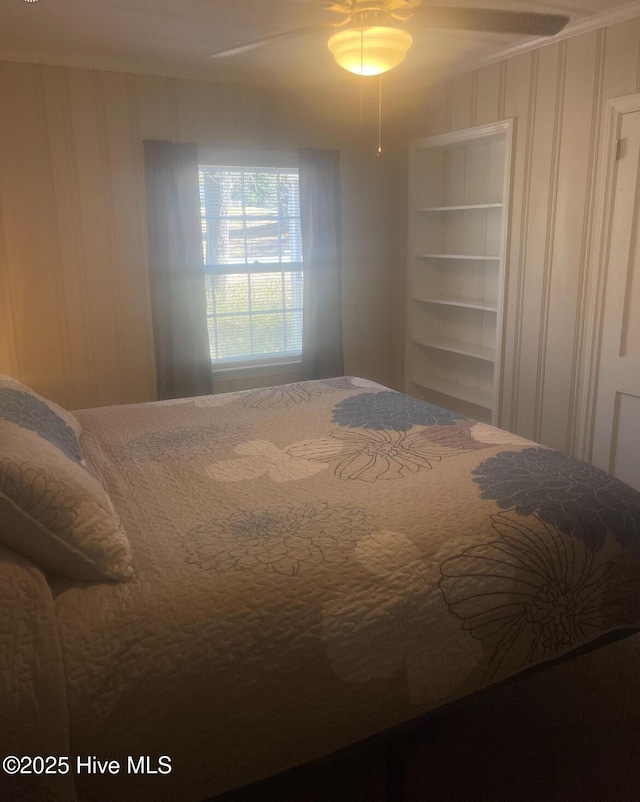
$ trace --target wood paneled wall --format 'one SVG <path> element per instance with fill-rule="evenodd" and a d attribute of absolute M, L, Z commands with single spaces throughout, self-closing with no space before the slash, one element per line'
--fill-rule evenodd
<path fill-rule="evenodd" d="M 308 98 L 283 90 L 269 90 L 157 77 L 4 62 L 0 66 L 1 121 L 0 126 L 0 373 L 11 374 L 70 409 L 151 400 L 155 397 L 154 363 L 147 272 L 147 244 L 142 141 L 148 138 L 189 141 L 208 147 L 294 150 L 300 147 L 340 148 L 343 177 L 345 366 L 347 371 L 384 382 L 388 381 L 387 254 L 382 236 L 384 207 L 381 186 L 383 175 L 372 148 L 362 149 L 356 108 L 350 95 Z"/>
<path fill-rule="evenodd" d="M 587 351 L 592 347 L 588 337 L 593 281 L 603 167 L 604 109 L 607 99 L 640 91 L 640 18 L 556 43 L 439 83 L 415 101 L 415 112 L 397 141 L 396 171 L 406 170 L 402 152 L 407 140 L 510 117 L 515 119 L 510 231 L 508 261 L 501 425 L 505 428 L 581 457 L 587 453 L 584 441 Z M 402 302 L 396 291 L 392 332 L 392 383 L 400 386 L 399 356 L 403 329 Z M 399 253 L 399 234 L 394 252 Z"/>

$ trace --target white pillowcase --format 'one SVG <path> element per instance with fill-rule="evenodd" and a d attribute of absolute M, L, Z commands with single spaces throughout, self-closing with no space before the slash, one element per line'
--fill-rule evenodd
<path fill-rule="evenodd" d="M 74 416 L 10 377 L 0 376 L 0 542 L 25 556 L 45 570 L 75 578 L 90 580 L 112 579 L 122 581 L 129 579 L 133 573 L 129 543 L 106 491 L 95 477 L 87 470 L 80 442 L 81 426 Z"/>

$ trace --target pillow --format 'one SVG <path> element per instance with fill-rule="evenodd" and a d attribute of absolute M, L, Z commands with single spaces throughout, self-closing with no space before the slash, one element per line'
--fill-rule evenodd
<path fill-rule="evenodd" d="M 45 399 L 18 381 L 8 376 L 0 375 L 0 417 L 39 434 L 76 461 L 83 462 L 79 439 L 82 430 L 79 422 L 72 414 L 53 402 Z"/>
<path fill-rule="evenodd" d="M 132 576 L 130 547 L 112 504 L 102 485 L 87 469 L 80 442 L 81 426 L 73 415 L 9 377 L 0 376 L 0 542 L 30 559 L 44 569 L 74 578 L 90 580 L 111 579 L 125 581 Z"/>

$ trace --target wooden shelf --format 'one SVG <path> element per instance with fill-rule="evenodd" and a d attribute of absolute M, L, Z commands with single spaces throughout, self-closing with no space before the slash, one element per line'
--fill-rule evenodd
<path fill-rule="evenodd" d="M 409 201 L 409 260 L 408 273 L 411 299 L 407 309 L 407 368 L 405 372 L 407 392 L 428 391 L 440 403 L 464 414 L 477 411 L 481 419 L 497 423 L 499 405 L 505 251 L 508 220 L 512 121 L 506 120 L 424 138 L 411 143 L 409 157 L 410 194 Z"/>
<path fill-rule="evenodd" d="M 427 340 L 413 339 L 414 343 L 423 347 L 438 349 L 455 353 L 489 362 L 494 362 L 495 358 L 495 350 L 486 346 L 438 337 L 434 337 Z"/>
<path fill-rule="evenodd" d="M 503 203 L 480 203 L 478 204 L 450 205 L 448 206 L 430 206 L 417 209 L 418 212 L 436 212 L 459 211 L 475 210 L 494 209 L 499 209 L 503 208 Z"/>
<path fill-rule="evenodd" d="M 492 393 L 485 391 L 480 388 L 466 385 L 455 382 L 447 382 L 436 377 L 428 384 L 423 381 L 414 379 L 413 383 L 424 390 L 437 392 L 451 397 L 459 399 L 486 409 L 491 410 L 493 405 L 493 398 Z"/>
<path fill-rule="evenodd" d="M 462 260 L 489 261 L 489 260 L 496 261 L 500 261 L 501 257 L 498 255 L 481 255 L 459 254 L 430 253 L 426 254 L 417 254 L 417 258 L 426 259 L 439 259 Z"/>
<path fill-rule="evenodd" d="M 490 302 L 484 299 L 466 299 L 447 297 L 433 297 L 431 298 L 414 298 L 414 300 L 420 303 L 445 305 L 464 308 L 475 309 L 491 312 L 497 312 L 497 306 L 495 302 Z"/>

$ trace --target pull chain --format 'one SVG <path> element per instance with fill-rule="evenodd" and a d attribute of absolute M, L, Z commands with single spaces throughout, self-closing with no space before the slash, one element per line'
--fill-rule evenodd
<path fill-rule="evenodd" d="M 382 75 L 380 75 L 379 78 L 378 118 L 378 145 L 377 154 L 379 158 L 382 154 Z"/>
<path fill-rule="evenodd" d="M 364 90 L 364 26 L 361 26 L 361 37 L 360 48 L 361 52 L 360 79 L 360 124 L 361 130 L 363 123 L 363 108 L 364 100 L 363 102 Z"/>

